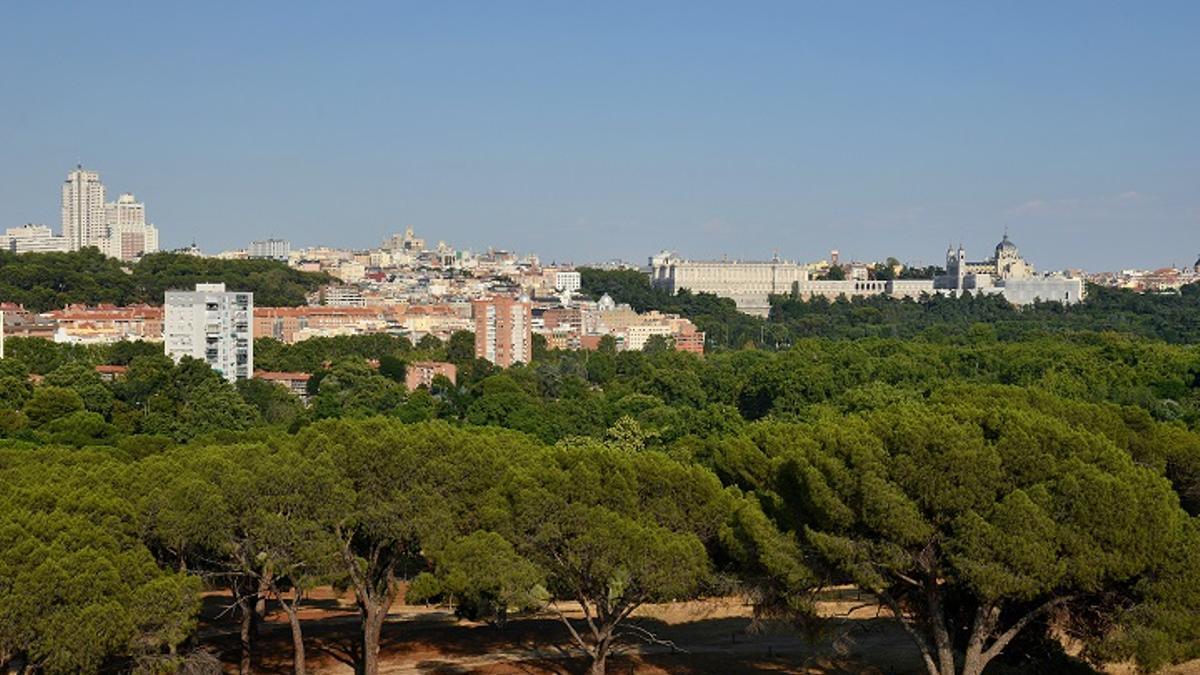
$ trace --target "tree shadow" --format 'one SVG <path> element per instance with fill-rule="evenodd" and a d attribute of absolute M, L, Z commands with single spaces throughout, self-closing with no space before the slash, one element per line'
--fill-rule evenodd
<path fill-rule="evenodd" d="M 632 673 L 648 667 L 692 675 L 789 672 L 874 673 L 878 675 L 905 675 L 922 672 L 919 656 L 902 631 L 890 620 L 879 618 L 850 620 L 851 635 L 836 641 L 826 635 L 807 641 L 786 624 L 753 623 L 749 617 L 702 617 L 689 621 L 667 621 L 642 615 L 629 621 L 639 636 L 655 635 L 653 644 L 629 636 L 610 658 L 609 673 Z M 381 662 L 390 666 L 407 665 L 422 673 L 511 672 L 533 675 L 567 675 L 587 672 L 587 658 L 571 643 L 569 633 L 558 618 L 547 616 L 517 616 L 503 628 L 452 619 L 449 614 L 424 612 L 395 616 L 384 625 L 381 637 Z M 306 651 L 311 668 L 358 668 L 362 658 L 358 619 L 341 613 L 304 621 Z M 273 675 L 291 673 L 291 642 L 288 624 L 273 616 L 256 641 L 254 659 L 257 671 Z M 203 641 L 213 647 L 225 664 L 236 665 L 240 653 L 236 633 Z M 586 630 L 582 620 L 573 622 L 577 630 Z"/>

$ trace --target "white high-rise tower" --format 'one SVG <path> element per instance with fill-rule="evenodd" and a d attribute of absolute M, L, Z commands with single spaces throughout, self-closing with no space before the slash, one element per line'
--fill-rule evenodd
<path fill-rule="evenodd" d="M 62 225 L 63 235 L 67 239 L 70 250 L 76 250 L 88 246 L 100 246 L 109 233 L 106 220 L 106 199 L 105 190 L 97 172 L 84 170 L 81 165 L 69 173 L 62 189 Z"/>
<path fill-rule="evenodd" d="M 146 223 L 144 204 L 136 200 L 133 194 L 124 193 L 114 202 L 106 205 L 106 214 L 107 236 L 103 241 L 102 249 L 107 255 L 126 261 L 136 260 L 145 254 L 156 252 L 158 248 L 158 233 L 155 227 Z"/>
<path fill-rule="evenodd" d="M 245 292 L 227 292 L 224 283 L 196 284 L 195 291 L 166 291 L 164 299 L 164 352 L 178 362 L 185 355 L 204 361 L 230 382 L 252 378 L 253 371 L 253 294 Z"/>

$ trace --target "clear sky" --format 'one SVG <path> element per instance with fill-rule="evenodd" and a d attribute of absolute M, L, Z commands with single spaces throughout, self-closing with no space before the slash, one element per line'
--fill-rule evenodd
<path fill-rule="evenodd" d="M 844 257 L 940 262 L 948 243 L 963 241 L 971 257 L 983 257 L 1005 229 L 1038 268 L 1150 266 L 1193 263 L 1200 245 L 1200 1 L 962 2 L 687 2 L 194 2 L 0 2 L 0 227 L 38 222 L 59 226 L 59 185 L 76 162 L 99 171 L 111 195 L 130 190 L 143 200 L 167 247 L 195 241 L 209 253 L 275 235 L 301 245 L 367 246 L 408 225 L 425 237 L 479 250 L 489 245 L 539 253 L 544 260 L 593 261 L 616 257 L 639 262 L 663 247 L 689 256 L 818 259 L 837 247 Z"/>

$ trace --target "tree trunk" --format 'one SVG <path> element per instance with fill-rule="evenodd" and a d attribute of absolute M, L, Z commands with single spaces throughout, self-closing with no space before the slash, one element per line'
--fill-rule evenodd
<path fill-rule="evenodd" d="M 602 625 L 597 634 L 597 641 L 594 647 L 591 651 L 592 660 L 589 669 L 589 675 L 605 675 L 606 671 L 606 662 L 613 640 L 613 631 L 616 626 L 606 625 Z"/>
<path fill-rule="evenodd" d="M 371 602 L 364 609 L 365 615 L 363 619 L 363 675 L 378 675 L 379 663 L 380 638 L 384 620 L 386 616 L 387 608 Z"/>
<path fill-rule="evenodd" d="M 297 611 L 293 606 L 285 604 L 285 609 L 288 614 L 293 644 L 293 669 L 294 675 L 305 675 L 306 671 L 305 658 L 305 650 L 301 625 Z"/>
<path fill-rule="evenodd" d="M 251 655 L 251 640 L 253 631 L 254 605 L 250 597 L 243 596 L 237 600 L 241 613 L 240 622 L 240 640 L 241 654 L 239 668 L 239 675 L 248 675 L 252 674 Z"/>
<path fill-rule="evenodd" d="M 940 675 L 955 675 L 956 668 L 953 645 L 943 608 L 941 592 L 936 580 L 929 577 L 925 582 L 925 590 L 927 607 Z"/>
<path fill-rule="evenodd" d="M 998 607 L 980 605 L 976 610 L 963 660 L 962 675 L 980 675 L 988 662 L 984 655 L 985 643 L 992 633 L 998 614 Z"/>
<path fill-rule="evenodd" d="M 267 600 L 269 595 L 269 591 L 273 580 L 268 570 L 260 577 L 257 590 L 256 601 L 254 607 L 255 619 L 254 636 L 261 635 L 261 623 L 267 615 Z"/>

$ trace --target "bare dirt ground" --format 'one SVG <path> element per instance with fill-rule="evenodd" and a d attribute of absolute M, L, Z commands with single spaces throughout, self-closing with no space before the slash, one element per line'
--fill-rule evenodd
<path fill-rule="evenodd" d="M 924 672 L 916 649 L 890 617 L 852 589 L 836 589 L 821 596 L 820 614 L 840 619 L 817 634 L 801 637 L 796 627 L 755 623 L 749 605 L 736 598 L 646 606 L 633 615 L 638 626 L 675 645 L 632 643 L 610 662 L 609 673 L 712 675 L 744 673 L 826 675 L 861 673 L 881 675 L 916 675 Z M 570 644 L 567 630 L 553 613 L 514 618 L 503 628 L 457 619 L 450 609 L 397 604 L 383 630 L 381 671 L 389 675 L 509 675 L 565 675 L 584 672 L 585 660 Z M 357 654 L 357 617 L 351 597 L 324 588 L 313 594 L 303 615 L 309 671 L 320 674 L 350 674 Z M 226 595 L 214 593 L 205 597 L 201 635 L 203 643 L 216 650 L 230 672 L 236 672 L 238 657 L 237 628 Z M 255 672 L 271 674 L 291 673 L 291 641 L 285 613 L 271 609 L 256 641 Z M 1171 675 L 1200 673 L 1199 663 L 1166 671 Z M 583 619 L 578 609 L 565 604 L 561 610 L 570 618 Z M 1132 675 L 1133 669 L 1114 667 L 1108 673 Z M 998 667 L 997 675 L 1022 671 Z"/>

